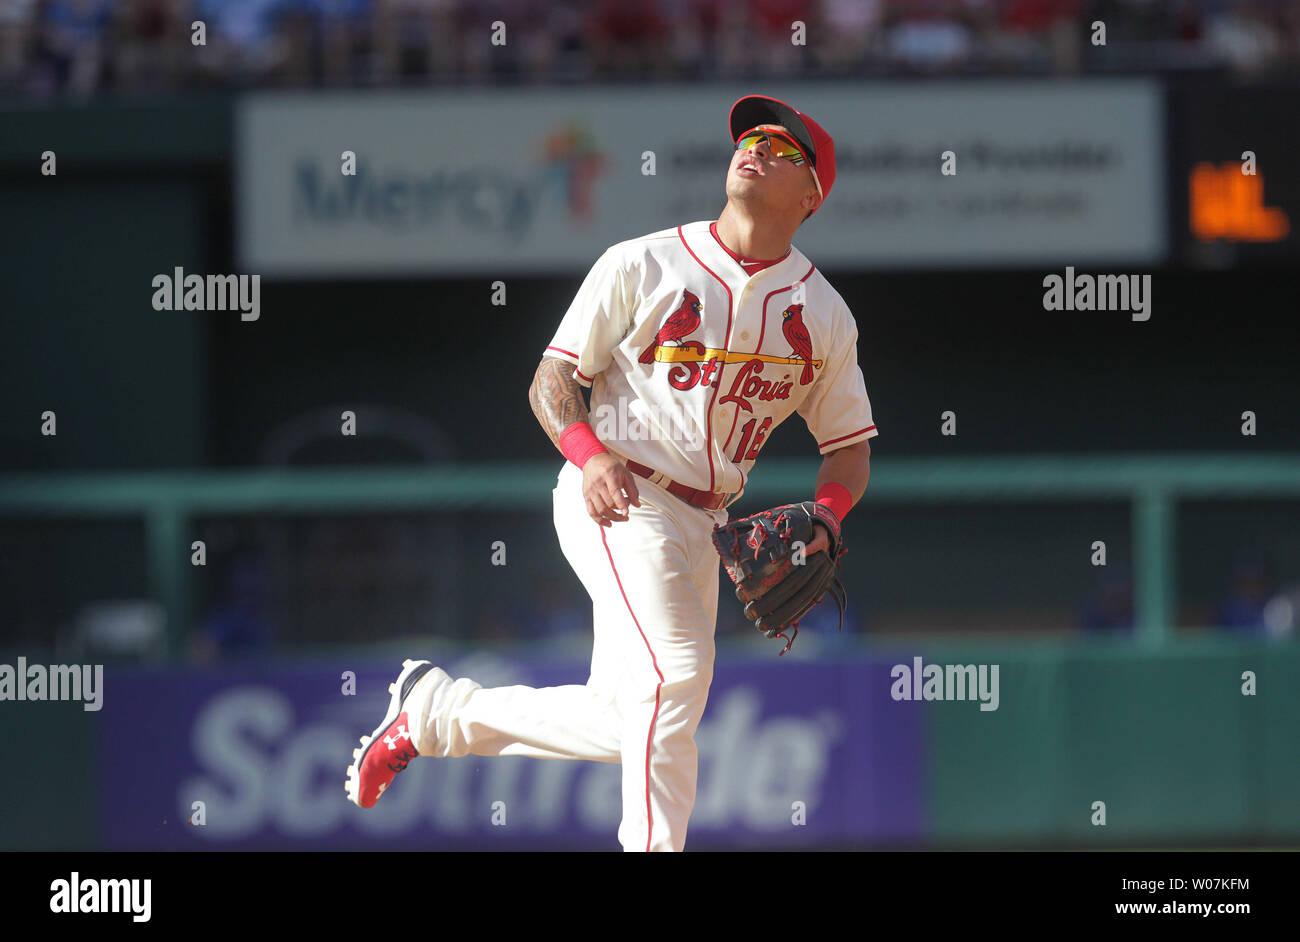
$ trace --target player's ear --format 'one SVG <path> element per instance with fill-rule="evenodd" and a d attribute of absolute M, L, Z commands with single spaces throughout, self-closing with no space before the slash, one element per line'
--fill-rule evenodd
<path fill-rule="evenodd" d="M 819 206 L 822 198 L 817 194 L 816 189 L 812 189 L 802 202 L 807 211 L 803 221 L 806 221 Z"/>
<path fill-rule="evenodd" d="M 806 211 L 801 223 L 807 221 L 821 202 L 815 192 L 810 197 L 805 197 L 801 205 L 806 206 Z"/>

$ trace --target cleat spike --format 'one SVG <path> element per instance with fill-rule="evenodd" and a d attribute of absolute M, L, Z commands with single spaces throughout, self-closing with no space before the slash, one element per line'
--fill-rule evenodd
<path fill-rule="evenodd" d="M 388 693 L 392 694 L 396 693 L 396 682 L 390 684 L 388 688 Z"/>

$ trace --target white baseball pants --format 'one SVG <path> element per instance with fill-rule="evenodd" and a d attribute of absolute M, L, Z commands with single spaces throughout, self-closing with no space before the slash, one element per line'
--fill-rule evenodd
<path fill-rule="evenodd" d="M 527 686 L 484 688 L 468 678 L 453 680 L 436 668 L 421 680 L 406 703 L 417 750 L 424 756 L 523 756 L 622 763 L 623 814 L 618 836 L 624 851 L 682 851 L 695 798 L 698 762 L 694 735 L 703 715 L 713 674 L 720 561 L 711 541 L 712 526 L 726 522 L 727 512 L 695 508 L 643 478 L 636 478 L 641 506 L 630 508 L 629 520 L 602 529 L 588 516 L 581 491 L 582 471 L 566 461 L 553 492 L 555 524 L 563 552 L 593 600 L 594 641 L 590 676 L 586 684 L 535 689 Z"/>

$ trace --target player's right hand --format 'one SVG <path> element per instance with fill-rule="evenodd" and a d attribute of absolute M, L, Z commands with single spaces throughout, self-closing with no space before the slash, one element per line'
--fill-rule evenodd
<path fill-rule="evenodd" d="M 589 516 L 602 527 L 627 520 L 630 506 L 640 507 L 639 497 L 634 476 L 625 465 L 609 453 L 601 453 L 591 457 L 583 466 L 583 493 Z"/>

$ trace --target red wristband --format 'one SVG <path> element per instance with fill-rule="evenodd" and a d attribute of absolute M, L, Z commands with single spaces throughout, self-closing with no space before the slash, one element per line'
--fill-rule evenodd
<path fill-rule="evenodd" d="M 566 458 L 581 469 L 592 456 L 602 453 L 607 453 L 607 449 L 599 441 L 589 423 L 585 422 L 575 422 L 568 426 L 559 436 L 559 447 Z"/>
<path fill-rule="evenodd" d="M 847 514 L 852 508 L 854 503 L 850 492 L 845 486 L 837 482 L 827 482 L 818 490 L 815 498 L 816 502 L 828 508 L 835 516 L 838 521 L 843 521 Z"/>

